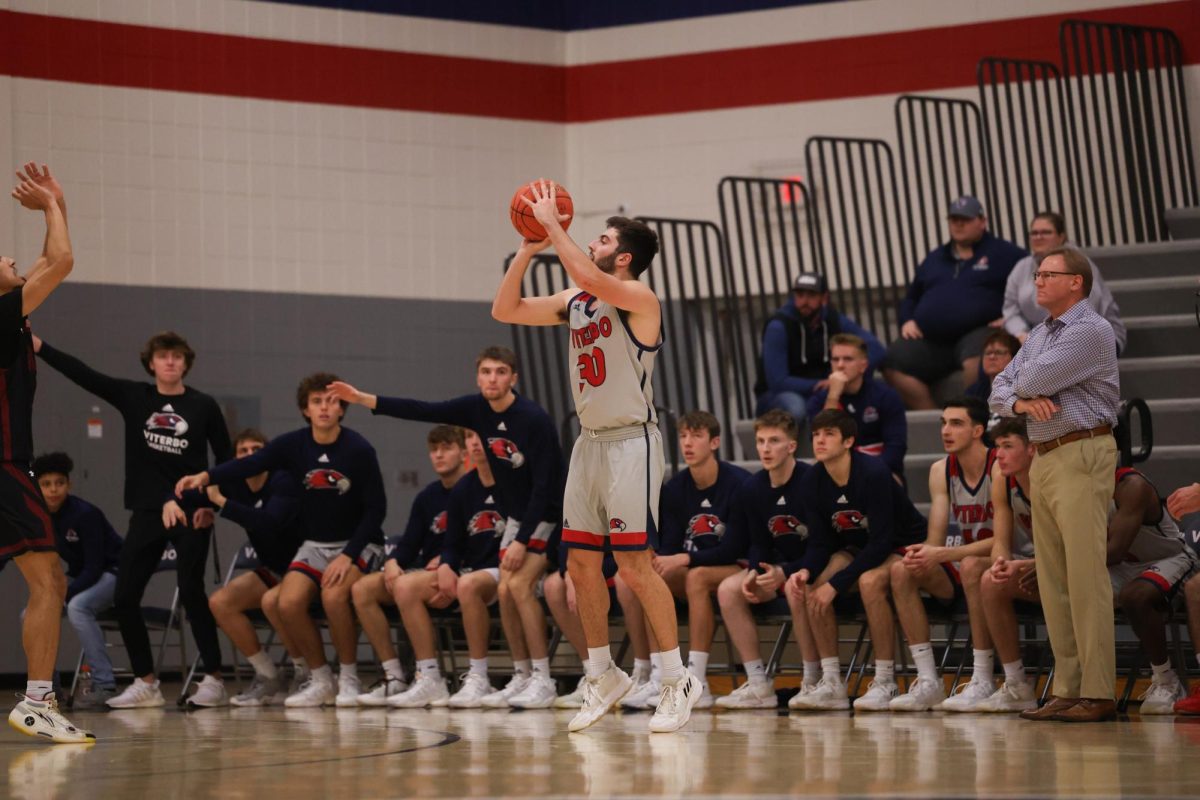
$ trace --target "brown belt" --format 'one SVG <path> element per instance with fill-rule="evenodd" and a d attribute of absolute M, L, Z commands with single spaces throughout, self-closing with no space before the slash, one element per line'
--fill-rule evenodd
<path fill-rule="evenodd" d="M 1106 424 L 1087 430 L 1081 430 L 1072 432 L 1048 441 L 1035 444 L 1037 454 L 1043 455 L 1063 445 L 1081 440 L 1112 434 L 1112 426 Z"/>

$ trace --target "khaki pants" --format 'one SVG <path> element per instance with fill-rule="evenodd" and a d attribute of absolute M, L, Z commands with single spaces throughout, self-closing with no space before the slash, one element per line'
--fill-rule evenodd
<path fill-rule="evenodd" d="M 1113 494 L 1116 447 L 1112 435 L 1068 443 L 1034 459 L 1030 471 L 1032 517 L 1039 587 L 1055 662 L 1054 695 L 1067 698 L 1113 699 L 1115 686 L 1115 656 L 1113 594 L 1106 566 L 1107 512 Z"/>

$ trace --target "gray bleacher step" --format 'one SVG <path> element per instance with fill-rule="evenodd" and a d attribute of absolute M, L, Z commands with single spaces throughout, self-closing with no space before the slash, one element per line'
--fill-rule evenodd
<path fill-rule="evenodd" d="M 1124 320 L 1128 333 L 1126 348 L 1122 354 L 1123 358 L 1149 357 L 1171 355 L 1200 355 L 1200 330 L 1194 313 L 1153 316 L 1127 317 Z"/>
<path fill-rule="evenodd" d="M 1170 209 L 1165 212 L 1166 222 L 1172 239 L 1177 240 L 1200 239 L 1200 207 L 1186 207 L 1182 208 Z"/>
<path fill-rule="evenodd" d="M 1155 446 L 1149 460 L 1135 466 L 1146 474 L 1164 496 L 1168 495 L 1176 489 L 1200 480 L 1200 444 Z"/>
<path fill-rule="evenodd" d="M 1200 239 L 1189 240 L 1087 248 L 1086 252 L 1099 266 L 1106 281 L 1142 278 L 1196 276 L 1200 271 Z"/>
<path fill-rule="evenodd" d="M 1198 285 L 1197 277 L 1193 275 L 1167 277 L 1119 279 L 1109 281 L 1105 275 L 1106 283 L 1118 305 L 1123 318 L 1150 315 L 1187 313 L 1194 311 L 1195 291 Z M 1200 273 L 1200 262 L 1195 270 Z"/>
<path fill-rule="evenodd" d="M 1162 398 L 1183 398 L 1196 397 L 1200 392 L 1200 358 L 1194 355 L 1172 355 L 1166 356 L 1120 359 L 1121 397 Z"/>

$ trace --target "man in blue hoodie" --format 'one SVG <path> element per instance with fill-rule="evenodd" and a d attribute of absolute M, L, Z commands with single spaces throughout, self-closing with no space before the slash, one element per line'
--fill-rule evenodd
<path fill-rule="evenodd" d="M 930 387 L 959 368 L 963 369 L 965 389 L 977 378 L 983 340 L 994 330 L 988 324 L 1000 320 L 1008 276 L 1016 262 L 1028 254 L 1025 250 L 988 232 L 985 211 L 977 198 L 967 195 L 955 199 L 948 210 L 950 241 L 929 253 L 917 268 L 900 308 L 901 336 L 888 348 L 885 376 L 911 410 L 936 408 Z"/>
<path fill-rule="evenodd" d="M 867 343 L 870 371 L 880 366 L 886 353 L 884 346 L 874 336 L 830 304 L 827 284 L 823 274 L 801 272 L 792 285 L 792 301 L 779 309 L 764 325 L 762 350 L 754 389 L 757 397 L 756 417 L 775 407 L 787 411 L 803 427 L 809 398 L 817 391 L 828 389 L 831 371 L 830 338 L 840 333 L 856 334 Z"/>

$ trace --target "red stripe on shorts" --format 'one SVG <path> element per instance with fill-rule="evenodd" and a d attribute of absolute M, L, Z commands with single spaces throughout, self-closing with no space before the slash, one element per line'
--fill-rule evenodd
<path fill-rule="evenodd" d="M 1144 571 L 1139 577 L 1152 583 L 1159 587 L 1165 593 L 1171 592 L 1171 585 L 1161 574 L 1150 571 Z"/>
<path fill-rule="evenodd" d="M 570 543 L 599 547 L 603 547 L 605 543 L 606 537 L 585 531 L 564 528 L 562 532 L 562 537 L 563 541 Z"/>
<path fill-rule="evenodd" d="M 608 538 L 613 546 L 630 546 L 643 545 L 647 543 L 647 533 L 643 531 L 641 532 L 611 532 Z"/>

